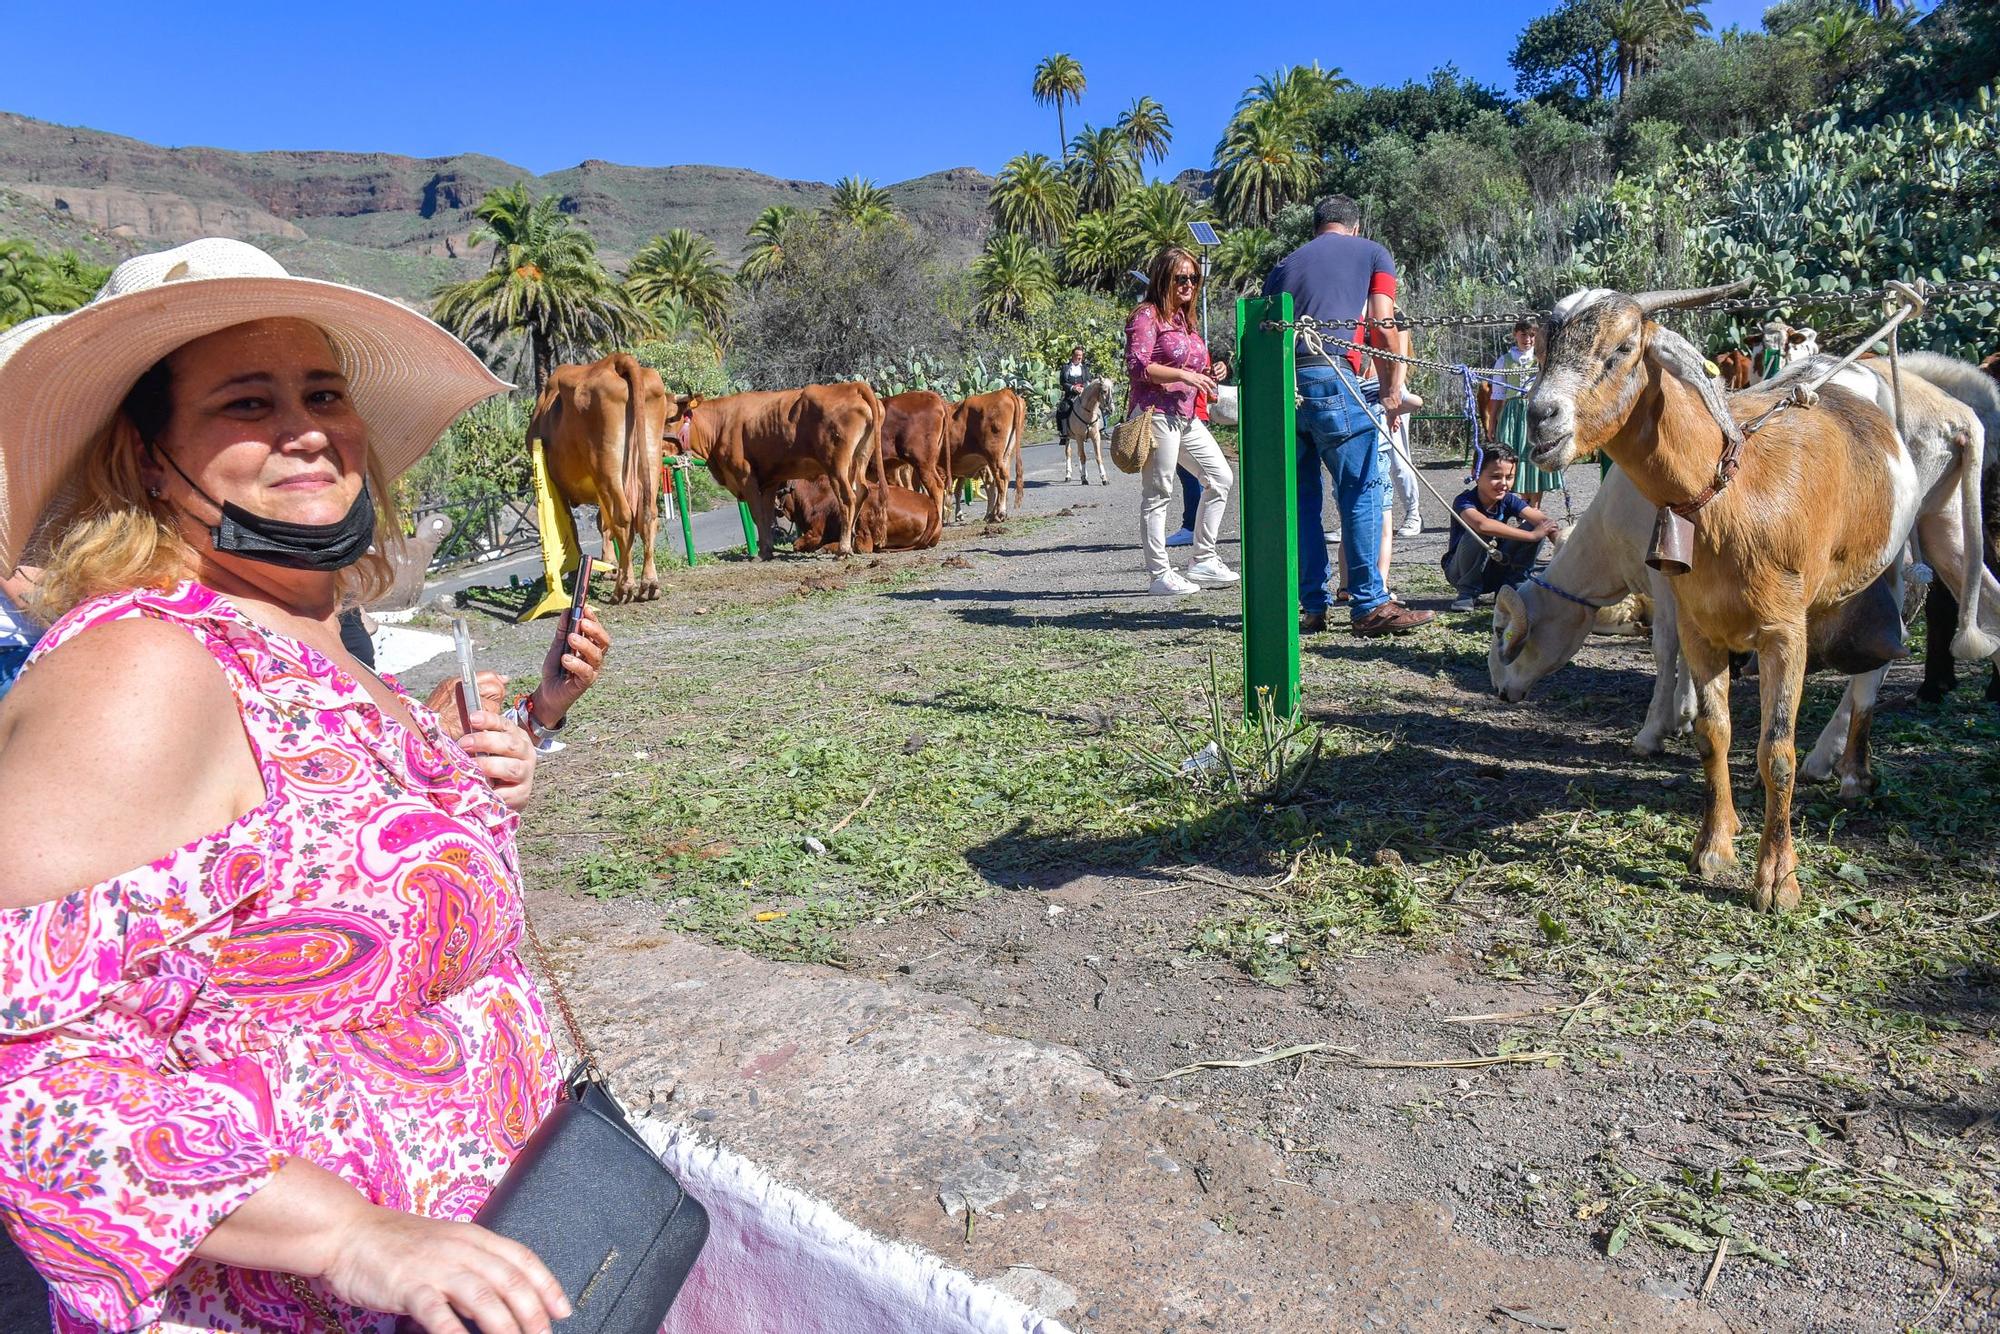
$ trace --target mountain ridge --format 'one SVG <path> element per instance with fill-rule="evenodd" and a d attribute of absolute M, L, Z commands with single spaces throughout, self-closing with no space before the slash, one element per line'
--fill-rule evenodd
<path fill-rule="evenodd" d="M 489 190 L 521 181 L 557 194 L 592 234 L 606 263 L 617 270 L 651 237 L 681 225 L 709 238 L 726 264 L 737 263 L 748 244 L 744 233 L 762 209 L 778 203 L 817 208 L 833 196 L 831 184 L 774 177 L 746 168 L 701 164 L 643 167 L 595 159 L 539 175 L 498 158 L 472 152 L 425 158 L 400 154 L 301 149 L 243 151 L 202 146 L 171 148 L 123 135 L 0 112 L 0 235 L 71 245 L 100 263 L 207 235 L 232 236 L 262 245 L 296 274 L 354 283 L 406 299 L 425 299 L 438 284 L 472 276 L 487 262 L 468 245 L 475 206 Z M 989 177 L 971 167 L 953 167 L 885 187 L 894 205 L 919 230 L 933 238 L 946 262 L 968 262 L 986 239 Z"/>

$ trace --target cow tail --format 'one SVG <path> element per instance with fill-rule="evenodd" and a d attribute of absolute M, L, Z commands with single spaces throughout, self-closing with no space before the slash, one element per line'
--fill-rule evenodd
<path fill-rule="evenodd" d="M 633 373 L 635 363 L 628 358 L 620 358 L 614 363 L 627 386 L 625 446 L 621 478 L 625 495 L 629 498 L 634 512 L 629 518 L 636 528 L 639 521 L 639 504 L 656 505 L 657 497 L 644 476 L 643 419 L 643 385 L 640 378 Z"/>
<path fill-rule="evenodd" d="M 1024 485 L 1023 470 L 1021 464 L 1021 439 L 1025 424 L 1025 400 L 1015 391 L 1007 452 L 1013 471 L 1014 506 L 1017 512 L 1022 508 Z"/>

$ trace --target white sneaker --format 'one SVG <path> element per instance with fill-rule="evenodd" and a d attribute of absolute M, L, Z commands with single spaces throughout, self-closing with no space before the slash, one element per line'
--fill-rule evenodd
<path fill-rule="evenodd" d="M 1151 595 L 1176 596 L 1201 592 L 1201 586 L 1192 582 L 1172 570 L 1168 573 L 1152 581 L 1148 591 Z"/>
<path fill-rule="evenodd" d="M 1413 516 L 1408 519 L 1396 531 L 1397 536 L 1403 538 L 1415 538 L 1421 536 L 1423 532 L 1423 524 L 1420 517 Z"/>
<path fill-rule="evenodd" d="M 1166 538 L 1164 543 L 1168 547 L 1178 547 L 1191 545 L 1193 538 L 1192 530 L 1186 528 L 1180 528 Z"/>
<path fill-rule="evenodd" d="M 1206 586 L 1230 586 L 1239 582 L 1239 575 L 1224 565 L 1219 559 L 1211 558 L 1194 564 L 1187 572 L 1187 577 L 1195 583 Z"/>

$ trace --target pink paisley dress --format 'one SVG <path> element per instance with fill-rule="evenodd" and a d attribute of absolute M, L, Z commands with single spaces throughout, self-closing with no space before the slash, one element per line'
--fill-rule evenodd
<path fill-rule="evenodd" d="M 312 648 L 261 628 L 215 592 L 191 582 L 170 590 L 123 593 L 82 604 L 48 631 L 40 654 L 105 621 L 146 616 L 185 628 L 208 648 L 233 689 L 268 799 L 233 823 L 131 872 L 41 905 L 0 913 L 0 1210 L 13 1237 L 51 1286 L 56 1330 L 238 1331 L 257 1334 L 320 1328 L 281 1276 L 192 1259 L 204 1236 L 294 1155 L 333 1171 L 380 1205 L 447 1220 L 470 1218 L 556 1097 L 559 1073 L 544 1016 L 515 948 L 522 929 L 514 818 L 420 704 L 416 734 L 376 708 L 359 685 Z M 389 1334 L 395 1318 L 353 1309 L 316 1289 L 348 1334 Z"/>

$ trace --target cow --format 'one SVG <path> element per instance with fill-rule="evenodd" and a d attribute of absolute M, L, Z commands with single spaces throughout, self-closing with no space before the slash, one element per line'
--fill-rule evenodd
<path fill-rule="evenodd" d="M 561 365 L 552 372 L 538 397 L 527 438 L 541 440 L 549 479 L 560 501 L 569 506 L 596 504 L 603 541 L 603 563 L 616 571 L 612 601 L 624 603 L 635 596 L 634 570 L 639 570 L 636 597 L 652 599 L 660 594 L 654 546 L 657 529 L 661 452 L 669 401 L 660 375 L 622 352 L 587 365 Z"/>
<path fill-rule="evenodd" d="M 758 532 L 760 557 L 774 559 L 775 495 L 782 483 L 803 478 L 825 478 L 833 494 L 836 550 L 843 556 L 855 554 L 856 511 L 866 483 L 886 484 L 879 445 L 884 417 L 881 401 L 866 383 L 852 382 L 784 390 L 750 392 L 709 400 L 696 395 L 680 395 L 671 402 L 669 423 L 676 452 L 703 460 L 716 480 L 749 507 Z"/>
<path fill-rule="evenodd" d="M 1088 381 L 1065 420 L 1062 436 L 1065 464 L 1065 482 L 1072 480 L 1070 447 L 1074 446 L 1079 475 L 1077 479 L 1087 486 L 1089 459 L 1086 447 L 1094 447 L 1101 485 L 1110 485 L 1106 469 L 1101 424 L 1104 413 L 1111 403 L 1115 385 L 1111 378 L 1100 376 Z"/>
<path fill-rule="evenodd" d="M 886 485 L 867 485 L 861 505 L 863 518 L 857 538 L 857 549 L 865 552 L 926 549 L 936 545 L 942 530 L 942 517 L 929 497 L 891 482 Z M 781 487 L 777 500 L 778 509 L 797 532 L 793 550 L 805 553 L 821 549 L 829 543 L 828 532 L 837 516 L 832 490 L 820 479 L 799 479 Z"/>
<path fill-rule="evenodd" d="M 1713 360 L 1724 388 L 1732 392 L 1748 388 L 1757 378 L 1756 360 L 1751 353 L 1742 348 L 1732 348 L 1717 355 Z"/>
<path fill-rule="evenodd" d="M 912 490 L 920 490 L 931 497 L 941 524 L 951 489 L 951 471 L 944 444 L 953 406 L 941 396 L 931 391 L 916 390 L 882 398 L 883 417 L 881 451 L 885 473 L 891 483 Z"/>
<path fill-rule="evenodd" d="M 983 479 L 988 491 L 987 520 L 1000 521 L 1007 517 L 1006 488 L 1013 479 L 1015 508 L 1021 505 L 1023 484 L 1019 467 L 1021 438 L 1025 424 L 1025 403 L 1012 389 L 1002 389 L 969 397 L 953 407 L 946 438 L 954 479 Z"/>

